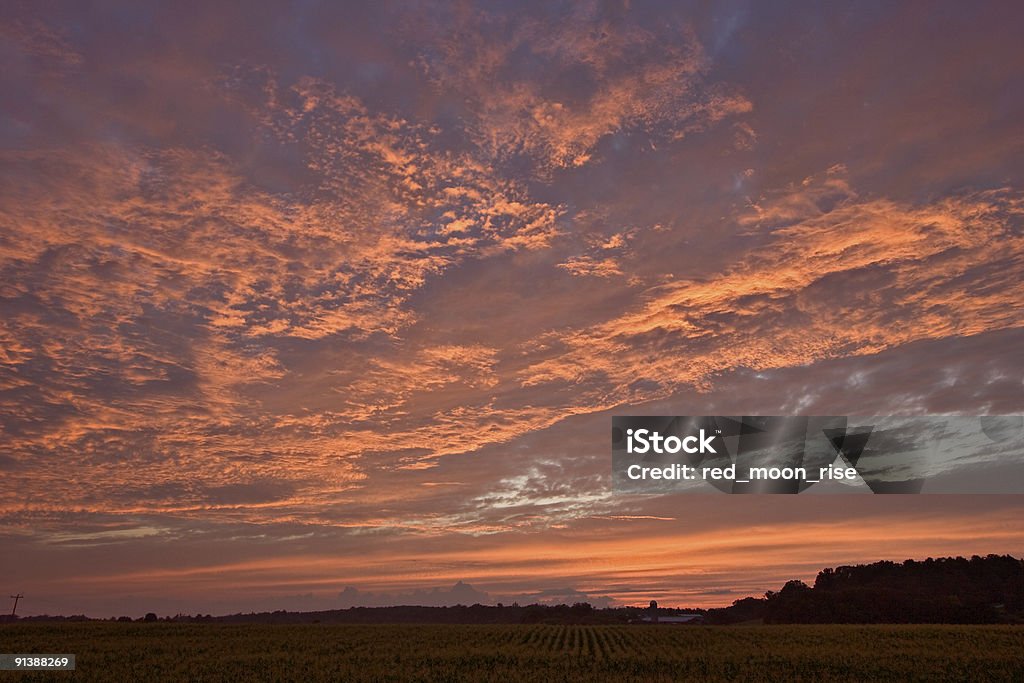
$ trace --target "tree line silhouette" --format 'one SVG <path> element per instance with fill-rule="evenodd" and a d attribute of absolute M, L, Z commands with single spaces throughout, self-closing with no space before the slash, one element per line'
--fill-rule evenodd
<path fill-rule="evenodd" d="M 923 561 L 908 560 L 902 563 L 883 561 L 867 565 L 845 566 L 820 571 L 812 587 L 800 581 L 789 581 L 779 591 L 767 593 L 764 600 L 764 622 L 769 623 L 991 623 L 1024 621 L 1024 562 L 1010 556 L 990 555 L 986 557 L 928 559 Z"/>
<path fill-rule="evenodd" d="M 765 623 L 769 624 L 884 623 L 1024 623 L 1024 561 L 1008 555 L 977 556 L 875 563 L 822 569 L 811 586 L 799 580 L 788 581 L 777 591 L 769 591 L 762 597 L 749 597 L 734 601 L 730 607 L 707 609 L 628 607 L 595 608 L 583 601 L 570 605 L 486 605 L 361 607 L 313 612 L 280 611 L 219 616 L 182 614 L 160 618 L 151 612 L 140 618 L 122 617 L 109 620 L 131 622 L 248 623 L 347 623 L 612 624 L 649 620 L 653 613 L 666 617 L 682 613 L 702 615 L 704 624 Z M 17 620 L 88 621 L 86 615 L 19 617 L 0 615 L 0 622 Z"/>

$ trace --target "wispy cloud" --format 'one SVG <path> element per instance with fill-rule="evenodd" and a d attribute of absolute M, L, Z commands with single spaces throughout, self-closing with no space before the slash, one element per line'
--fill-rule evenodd
<path fill-rule="evenodd" d="M 753 109 L 751 103 L 737 88 L 708 80 L 709 62 L 698 39 L 685 24 L 670 21 L 645 29 L 590 2 L 552 11 L 542 17 L 433 6 L 412 24 L 412 29 L 422 33 L 424 26 L 438 38 L 419 58 L 424 71 L 439 90 L 459 96 L 472 119 L 468 132 L 476 143 L 500 160 L 523 154 L 532 160 L 540 174 L 590 163 L 601 140 L 612 133 L 640 131 L 662 139 L 677 139 Z"/>

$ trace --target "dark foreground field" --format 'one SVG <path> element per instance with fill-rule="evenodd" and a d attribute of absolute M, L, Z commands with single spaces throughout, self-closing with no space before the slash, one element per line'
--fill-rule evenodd
<path fill-rule="evenodd" d="M 0 673 L 1 680 L 172 681 L 503 681 L 556 681 L 785 680 L 813 681 L 914 680 L 1024 681 L 1024 628 L 995 626 L 770 626 L 742 627 L 656 626 L 286 625 L 154 624 L 23 624 L 0 625 L 0 653 L 76 653 L 77 672 Z"/>

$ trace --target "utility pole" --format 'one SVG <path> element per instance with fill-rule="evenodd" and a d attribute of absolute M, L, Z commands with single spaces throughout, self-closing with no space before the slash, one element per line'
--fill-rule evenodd
<path fill-rule="evenodd" d="M 22 593 L 17 593 L 19 594 L 8 596 L 14 600 L 14 604 L 11 615 L 12 617 L 16 616 L 16 612 L 17 606 L 19 600 L 24 597 Z"/>

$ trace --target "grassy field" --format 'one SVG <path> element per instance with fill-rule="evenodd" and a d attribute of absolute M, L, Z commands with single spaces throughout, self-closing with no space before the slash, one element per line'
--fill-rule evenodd
<path fill-rule="evenodd" d="M 1024 681 L 1024 628 L 989 626 L 772 626 L 740 627 L 658 626 L 291 625 L 150 624 L 81 623 L 75 624 L 0 624 L 0 653 L 76 653 L 76 672 L 0 672 L 0 680 L 161 681 L 502 681 L 672 681 L 676 680 L 897 681 Z"/>

